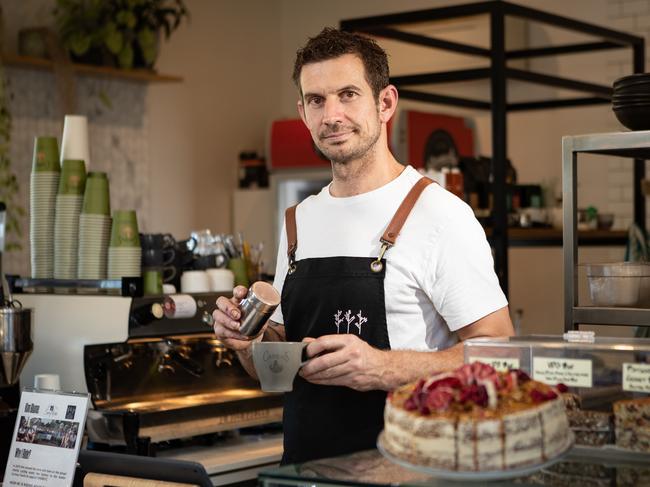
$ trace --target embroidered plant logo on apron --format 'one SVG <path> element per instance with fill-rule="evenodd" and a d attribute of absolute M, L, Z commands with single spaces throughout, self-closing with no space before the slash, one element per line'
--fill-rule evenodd
<path fill-rule="evenodd" d="M 334 315 L 334 326 L 335 324 L 337 334 L 345 333 L 349 334 L 351 329 L 351 325 L 357 329 L 359 337 L 361 335 L 362 329 L 362 325 L 369 320 L 365 317 L 364 317 L 361 310 L 353 316 L 352 310 L 347 309 L 344 314 L 343 310 L 338 310 Z M 353 332 L 354 334 L 354 328 L 352 328 Z"/>

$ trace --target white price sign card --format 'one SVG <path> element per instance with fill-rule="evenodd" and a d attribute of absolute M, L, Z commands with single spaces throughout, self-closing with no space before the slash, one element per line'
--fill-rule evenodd
<path fill-rule="evenodd" d="M 59 487 L 72 485 L 85 424 L 89 401 L 89 395 L 36 390 L 25 388 L 22 393 L 4 478 L 4 487 Z"/>
<path fill-rule="evenodd" d="M 506 371 L 510 369 L 520 369 L 520 362 L 518 358 L 496 357 L 473 357 L 470 362 L 480 362 L 488 364 L 498 371 Z"/>
<path fill-rule="evenodd" d="M 544 357 L 533 357 L 533 379 L 540 381 L 553 386 L 559 383 L 575 387 L 592 387 L 593 383 L 592 368 L 592 361 L 587 359 L 575 359 Z"/>
<path fill-rule="evenodd" d="M 622 369 L 623 371 L 623 390 L 626 391 L 635 392 L 650 393 L 650 364 L 640 363 L 623 363 Z"/>

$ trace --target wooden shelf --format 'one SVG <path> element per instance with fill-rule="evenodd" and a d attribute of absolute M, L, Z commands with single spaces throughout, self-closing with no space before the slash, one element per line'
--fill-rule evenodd
<path fill-rule="evenodd" d="M 182 82 L 183 78 L 176 76 L 160 74 L 152 70 L 140 69 L 133 69 L 129 70 L 116 68 L 75 63 L 71 63 L 72 70 L 75 74 L 93 77 L 117 79 L 143 83 L 166 82 Z M 9 67 L 16 67 L 21 68 L 54 71 L 54 62 L 48 59 L 6 54 L 5 54 L 1 57 L 4 64 Z"/>
<path fill-rule="evenodd" d="M 508 228 L 508 239 L 510 247 L 562 246 L 563 236 L 561 229 L 549 228 Z M 628 232 L 624 230 L 620 231 L 604 230 L 588 230 L 579 232 L 579 244 L 586 246 L 606 246 L 625 245 L 627 241 Z M 485 228 L 486 234 L 489 240 L 492 235 L 492 228 Z"/>

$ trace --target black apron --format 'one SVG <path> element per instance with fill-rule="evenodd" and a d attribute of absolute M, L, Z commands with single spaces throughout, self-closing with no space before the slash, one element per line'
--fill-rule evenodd
<path fill-rule="evenodd" d="M 384 252 L 394 244 L 401 228 L 422 190 L 433 181 L 424 177 L 415 184 L 398 209 L 381 238 L 381 250 L 378 258 L 348 257 L 310 258 L 295 262 L 296 238 L 295 206 L 286 210 L 289 268 L 282 291 L 282 307 L 287 341 L 302 341 L 306 336 L 315 338 L 325 335 L 341 333 L 355 334 L 372 346 L 384 350 L 390 349 L 386 320 L 384 289 L 385 265 Z M 360 392 L 346 387 L 315 385 L 297 375 L 291 392 L 285 394 L 283 419 L 284 441 L 283 464 L 304 462 L 309 460 L 345 454 L 375 447 L 377 437 L 383 427 L 383 415 L 386 393 L 380 390 Z"/>

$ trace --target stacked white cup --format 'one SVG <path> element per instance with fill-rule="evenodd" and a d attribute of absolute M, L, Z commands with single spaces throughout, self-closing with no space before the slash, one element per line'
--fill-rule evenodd
<path fill-rule="evenodd" d="M 88 171 L 90 166 L 90 152 L 89 147 L 88 124 L 87 117 L 80 115 L 65 115 L 61 149 L 61 163 L 66 159 L 76 159 L 85 161 L 86 171 Z"/>

